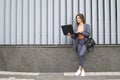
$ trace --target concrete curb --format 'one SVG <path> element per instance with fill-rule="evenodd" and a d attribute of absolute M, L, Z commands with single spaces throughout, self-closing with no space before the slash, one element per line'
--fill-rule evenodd
<path fill-rule="evenodd" d="M 57 72 L 55 73 L 42 73 L 28 72 L 18 72 L 4 71 L 0 71 L 0 75 L 19 75 L 23 76 L 21 75 L 28 76 L 33 76 L 46 75 L 58 75 L 58 74 L 62 76 L 62 75 L 65 76 L 74 76 L 74 73 L 76 72 L 66 72 L 60 73 L 62 72 L 58 73 Z M 86 76 L 120 76 L 120 72 L 86 72 Z"/>
<path fill-rule="evenodd" d="M 86 76 L 120 76 L 120 72 L 86 72 Z M 64 76 L 74 76 L 74 73 L 76 72 L 64 72 Z"/>
<path fill-rule="evenodd" d="M 29 72 L 16 72 L 4 71 L 0 71 L 0 75 L 18 75 L 31 76 L 39 76 L 39 73 Z"/>

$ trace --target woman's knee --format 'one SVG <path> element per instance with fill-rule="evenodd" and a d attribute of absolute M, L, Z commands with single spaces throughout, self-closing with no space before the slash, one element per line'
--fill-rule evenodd
<path fill-rule="evenodd" d="M 84 53 L 79 53 L 79 57 L 83 57 L 84 55 Z"/>
<path fill-rule="evenodd" d="M 87 50 L 82 50 L 79 52 L 79 56 L 81 56 L 81 57 L 85 55 L 86 51 Z"/>

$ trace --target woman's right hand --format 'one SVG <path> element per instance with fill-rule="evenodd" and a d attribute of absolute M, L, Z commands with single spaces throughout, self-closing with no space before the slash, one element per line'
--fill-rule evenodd
<path fill-rule="evenodd" d="M 70 38 L 72 36 L 69 32 L 68 35 Z"/>

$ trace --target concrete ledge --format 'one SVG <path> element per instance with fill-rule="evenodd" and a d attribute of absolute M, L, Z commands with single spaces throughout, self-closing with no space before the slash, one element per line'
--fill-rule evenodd
<path fill-rule="evenodd" d="M 73 45 L 65 44 L 56 44 L 54 45 L 50 44 L 52 45 L 48 45 L 42 44 L 44 45 L 38 45 L 37 44 L 35 45 L 30 44 L 28 45 L 23 44 L 25 45 L 21 45 L 17 44 L 19 45 L 0 45 L 0 48 L 32 48 L 30 47 L 39 48 L 57 48 L 55 47 L 60 48 L 64 48 L 62 47 L 71 48 L 72 46 Z M 104 45 L 100 44 L 102 45 L 96 45 L 96 47 L 120 47 L 120 45 L 108 45 L 110 44 L 106 45 L 108 44 Z"/>
<path fill-rule="evenodd" d="M 120 72 L 86 72 L 86 76 L 120 76 Z M 64 72 L 64 76 L 74 76 L 75 72 Z"/>
<path fill-rule="evenodd" d="M 0 71 L 0 75 L 16 75 L 23 76 L 21 75 L 26 76 L 39 76 L 40 74 L 41 73 L 37 73 L 33 72 L 35 73 L 31 72 L 18 72 L 6 71 Z"/>
<path fill-rule="evenodd" d="M 6 71 L 0 71 L 0 75 L 6 75 L 19 76 L 36 76 L 49 75 L 49 77 L 52 76 L 58 76 L 56 75 L 63 76 L 74 76 L 74 73 L 76 72 L 66 72 L 54 73 L 56 72 L 52 73 L 42 73 L 28 72 L 20 72 Z M 120 76 L 120 72 L 86 72 L 86 76 Z"/>
<path fill-rule="evenodd" d="M 7 71 L 32 72 L 73 72 L 77 70 L 78 66 L 78 54 L 72 49 L 72 45 L 55 45 L 57 46 L 49 45 L 28 45 L 16 45 L 18 46 L 12 45 L 1 45 L 0 48 L 0 70 L 3 71 Z M 85 57 L 85 62 L 86 66 L 85 68 L 87 72 L 116 72 L 120 71 L 120 67 L 119 69 L 120 63 L 120 45 L 97 45 L 92 53 L 87 53 Z"/>

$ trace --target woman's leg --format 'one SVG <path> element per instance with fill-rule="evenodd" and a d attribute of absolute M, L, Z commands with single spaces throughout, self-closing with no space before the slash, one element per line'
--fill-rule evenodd
<path fill-rule="evenodd" d="M 83 70 L 84 73 L 84 56 L 86 52 L 87 49 L 85 45 L 83 44 L 78 44 L 78 48 L 79 60 L 79 67 L 76 73 L 74 74 L 77 76 L 79 76 Z M 84 74 L 83 75 L 84 77 Z"/>
<path fill-rule="evenodd" d="M 84 60 L 84 56 L 86 52 L 87 49 L 85 45 L 83 44 L 81 47 L 81 49 L 79 53 L 79 59 L 80 57 L 79 61 L 81 68 L 81 76 L 85 76 L 84 66 L 85 68 Z"/>
<path fill-rule="evenodd" d="M 75 76 L 79 76 L 81 74 L 82 70 L 82 66 L 79 64 L 79 67 L 76 73 L 75 72 Z M 82 45 L 80 44 L 79 43 L 77 49 L 78 47 L 77 51 L 78 49 L 78 55 L 81 50 Z M 79 58 L 79 62 L 80 64 L 80 56 Z"/>
<path fill-rule="evenodd" d="M 80 67 L 81 65 L 83 69 L 84 67 L 84 56 L 86 52 L 87 49 L 85 45 L 84 44 L 82 45 L 81 46 L 79 53 L 79 61 Z"/>

